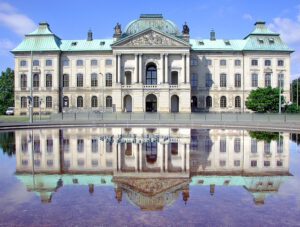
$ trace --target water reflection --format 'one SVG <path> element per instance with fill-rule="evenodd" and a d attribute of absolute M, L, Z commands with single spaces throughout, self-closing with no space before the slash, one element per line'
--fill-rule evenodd
<path fill-rule="evenodd" d="M 190 198 L 190 187 L 209 186 L 209 194 L 213 196 L 219 186 L 226 187 L 237 186 L 244 187 L 253 197 L 254 204 L 263 204 L 267 196 L 278 191 L 281 184 L 290 176 L 289 169 L 289 133 L 283 133 L 269 140 L 262 140 L 258 137 L 251 137 L 247 131 L 241 130 L 234 130 L 173 128 L 70 128 L 62 129 L 27 130 L 15 132 L 16 156 L 16 177 L 25 184 L 28 191 L 33 191 L 41 198 L 42 203 L 49 203 L 61 187 L 68 185 L 86 185 L 88 192 L 93 194 L 95 187 L 110 186 L 115 192 L 115 198 L 119 203 L 126 197 L 131 203 L 144 210 L 160 210 L 170 205 L 180 197 L 186 204 Z"/>

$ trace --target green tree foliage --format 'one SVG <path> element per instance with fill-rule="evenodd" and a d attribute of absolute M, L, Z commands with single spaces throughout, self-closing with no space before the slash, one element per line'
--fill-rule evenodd
<path fill-rule="evenodd" d="M 255 90 L 252 90 L 247 98 L 246 103 L 246 107 L 256 112 L 262 113 L 269 112 L 278 112 L 279 100 L 279 88 L 274 88 L 269 87 L 265 88 L 259 88 Z M 281 102 L 283 105 L 284 101 L 284 98 L 285 97 L 281 96 Z"/>
<path fill-rule="evenodd" d="M 269 143 L 273 140 L 275 141 L 279 140 L 279 138 L 283 139 L 279 136 L 279 133 L 277 132 L 271 132 L 255 131 L 249 131 L 249 134 L 251 138 L 254 138 L 259 141 L 265 141 Z"/>
<path fill-rule="evenodd" d="M 291 99 L 293 102 L 293 103 L 297 104 L 297 79 L 298 81 L 298 104 L 300 107 L 300 76 L 299 78 L 295 79 L 292 81 L 292 85 L 291 90 L 292 88 L 291 95 Z"/>
<path fill-rule="evenodd" d="M 0 133 L 0 148 L 2 149 L 3 153 L 9 155 L 7 156 L 11 156 L 15 155 L 15 133 L 13 132 L 3 132 L 5 133 Z"/>
<path fill-rule="evenodd" d="M 6 71 L 1 73 L 0 82 L 0 114 L 4 114 L 8 106 L 9 107 L 15 106 L 14 105 L 14 72 L 12 69 L 8 68 L 7 67 Z"/>
<path fill-rule="evenodd" d="M 287 106 L 285 112 L 290 113 L 300 113 L 300 106 L 298 107 L 297 108 L 297 104 L 293 103 L 293 104 Z"/>

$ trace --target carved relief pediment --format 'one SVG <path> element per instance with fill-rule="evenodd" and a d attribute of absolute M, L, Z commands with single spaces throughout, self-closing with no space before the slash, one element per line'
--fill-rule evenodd
<path fill-rule="evenodd" d="M 147 32 L 128 40 L 124 40 L 124 42 L 120 42 L 117 46 L 128 47 L 164 47 L 168 46 L 173 47 L 183 47 L 188 45 L 177 40 L 159 33 L 152 30 Z"/>

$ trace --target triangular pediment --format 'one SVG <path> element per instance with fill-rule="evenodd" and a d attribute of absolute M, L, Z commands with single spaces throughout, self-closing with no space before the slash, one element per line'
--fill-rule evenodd
<path fill-rule="evenodd" d="M 166 34 L 155 29 L 148 29 L 139 33 L 123 38 L 112 45 L 112 47 L 129 47 L 129 48 L 133 47 L 137 48 L 138 47 L 145 47 L 149 48 L 162 47 L 184 47 L 188 48 L 190 47 L 189 43 L 188 43 L 181 39 L 177 37 Z"/>

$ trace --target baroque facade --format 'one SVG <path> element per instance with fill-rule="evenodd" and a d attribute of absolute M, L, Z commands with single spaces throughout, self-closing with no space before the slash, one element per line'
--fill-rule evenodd
<path fill-rule="evenodd" d="M 266 27 L 265 22 L 256 22 L 254 30 L 241 40 L 234 40 L 216 39 L 215 31 L 211 31 L 209 39 L 191 39 L 188 24 L 183 25 L 182 33 L 173 22 L 165 19 L 159 14 L 142 14 L 140 18 L 129 23 L 123 32 L 120 24 L 116 24 L 113 39 L 93 39 L 93 33 L 89 31 L 86 40 L 63 40 L 51 31 L 47 23 L 40 23 L 38 29 L 25 36 L 24 40 L 12 51 L 15 57 L 15 114 L 27 114 L 29 108 L 30 90 L 32 90 L 32 103 L 34 112 L 40 111 L 47 113 L 55 112 L 86 111 L 163 112 L 219 111 L 238 112 L 246 111 L 245 101 L 251 90 L 261 87 L 282 87 L 286 101 L 289 101 L 290 61 L 290 55 L 293 51 L 282 41 L 279 34 L 273 32 Z"/>

